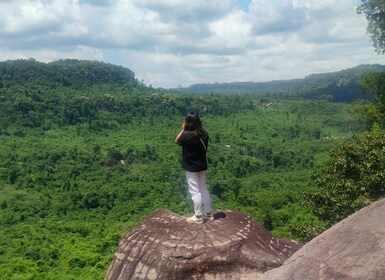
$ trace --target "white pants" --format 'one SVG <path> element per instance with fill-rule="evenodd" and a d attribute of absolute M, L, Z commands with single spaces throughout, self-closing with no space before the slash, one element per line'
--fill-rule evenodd
<path fill-rule="evenodd" d="M 186 171 L 186 177 L 190 194 L 191 194 L 194 207 L 194 212 L 196 216 L 201 216 L 203 213 L 208 213 L 212 211 L 211 206 L 211 201 L 210 196 L 207 189 L 206 182 L 206 171 L 196 172 L 190 172 Z M 204 212 L 203 211 L 204 208 Z"/>

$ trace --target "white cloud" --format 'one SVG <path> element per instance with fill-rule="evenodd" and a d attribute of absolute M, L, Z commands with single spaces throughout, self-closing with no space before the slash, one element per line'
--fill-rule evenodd
<path fill-rule="evenodd" d="M 312 73 L 335 71 L 365 63 L 385 63 L 384 56 L 377 56 L 366 32 L 366 19 L 361 15 L 357 15 L 355 8 L 358 2 L 354 0 L 282 0 L 278 1 L 266 0 L 250 0 L 249 5 L 247 0 L 196 0 L 192 1 L 178 0 L 140 0 L 10 0 L 0 2 L 0 8 L 3 15 L 0 19 L 0 59 L 33 58 L 42 61 L 70 58 L 101 60 L 127 67 L 134 71 L 139 78 L 154 86 L 173 87 L 179 84 L 186 86 L 193 83 L 204 83 L 240 81 L 261 81 L 302 77 Z"/>
<path fill-rule="evenodd" d="M 252 38 L 251 39 L 250 34 L 251 24 L 245 21 L 245 13 L 242 11 L 237 11 L 218 20 L 214 21 L 209 24 L 209 28 L 212 33 L 212 37 L 211 38 L 212 44 L 216 44 L 221 46 L 224 48 L 231 48 L 229 49 L 238 48 L 236 49 L 246 48 Z"/>
<path fill-rule="evenodd" d="M 48 30 L 58 25 L 59 18 L 40 2 L 31 2 L 15 1 L 13 2 L 9 2 L 1 3 L 2 16 L 0 20 L 0 29 L 1 35 L 13 35 L 24 34 L 38 30 Z"/>
<path fill-rule="evenodd" d="M 231 0 L 196 0 L 192 1 L 178 0 L 160 0 L 156 1 L 150 0 L 141 0 L 136 3 L 137 7 L 138 7 L 158 13 L 163 22 L 169 22 L 180 23 L 193 22 L 194 24 L 198 21 L 206 22 L 217 18 L 231 11 L 233 8 L 235 1 Z"/>
<path fill-rule="evenodd" d="M 249 15 L 250 20 L 253 24 L 253 30 L 256 35 L 262 35 L 271 33 L 290 32 L 294 32 L 302 28 L 306 21 L 305 15 L 303 9 L 300 9 L 294 6 L 290 0 L 283 0 L 278 2 L 274 2 L 266 0 L 253 0 L 249 7 L 250 12 Z"/>
<path fill-rule="evenodd" d="M 51 49 L 42 47 L 42 48 L 31 50 L 2 49 L 2 57 L 9 59 L 24 59 L 33 58 L 39 61 L 44 62 L 49 62 L 61 59 L 67 58 L 72 59 L 77 59 L 94 60 L 103 61 L 103 50 L 97 49 L 91 47 L 79 45 L 73 48 L 65 49 Z"/>

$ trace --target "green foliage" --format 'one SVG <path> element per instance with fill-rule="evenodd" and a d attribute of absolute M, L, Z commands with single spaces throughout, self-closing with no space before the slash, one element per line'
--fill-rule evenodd
<path fill-rule="evenodd" d="M 74 89 L 84 89 L 99 84 L 114 84 L 116 85 L 130 83 L 137 85 L 140 83 L 135 79 L 134 73 L 129 69 L 114 65 L 95 61 L 85 61 L 73 59 L 61 60 L 45 64 L 32 59 L 25 60 L 21 59 L 19 60 L 11 60 L 0 62 L 0 88 L 11 88 L 19 84 L 25 84 L 37 86 L 44 86 L 52 88 L 62 87 L 66 87 Z M 31 93 L 32 99 L 39 99 L 39 93 Z"/>
<path fill-rule="evenodd" d="M 359 14 L 364 13 L 368 22 L 367 30 L 370 35 L 372 41 L 376 51 L 380 54 L 385 54 L 385 0 L 361 0 L 362 4 L 357 7 L 357 11 Z"/>
<path fill-rule="evenodd" d="M 192 203 L 186 187 L 185 175 L 180 166 L 181 150 L 173 141 L 187 110 L 197 110 L 210 134 L 208 183 L 215 209 L 228 208 L 247 212 L 278 237 L 307 240 L 326 224 L 314 215 L 309 207 L 302 204 L 302 192 L 312 190 L 310 173 L 325 166 L 330 149 L 363 129 L 347 104 L 297 98 L 267 97 L 205 94 L 201 96 L 154 89 L 135 82 L 121 83 L 114 78 L 81 88 L 90 73 L 115 73 L 109 64 L 64 61 L 53 64 L 58 72 L 75 71 L 82 83 L 73 78 L 68 85 L 49 78 L 55 76 L 50 65 L 28 60 L 5 64 L 3 73 L 15 71 L 16 79 L 29 79 L 27 83 L 14 83 L 11 76 L 1 76 L 3 85 L 0 91 L 0 182 L 0 270 L 4 279 L 102 279 L 107 269 L 117 245 L 124 232 L 157 208 L 167 208 L 179 214 L 192 213 Z M 37 69 L 34 76 L 24 73 L 23 67 Z M 81 64 L 77 70 L 71 70 L 77 63 Z"/>
<path fill-rule="evenodd" d="M 331 154 L 331 159 L 325 169 L 314 174 L 314 179 L 318 186 L 313 190 L 304 192 L 304 198 L 308 206 L 318 218 L 322 220 L 325 228 L 330 226 L 365 206 L 385 196 L 385 133 L 383 129 L 385 125 L 385 76 L 384 72 L 370 72 L 361 80 L 360 85 L 364 92 L 371 94 L 374 98 L 368 103 L 355 102 L 354 109 L 365 122 L 368 129 L 365 133 L 348 140 Z M 357 8 L 358 13 L 365 13 L 368 20 L 368 29 L 377 52 L 384 54 L 385 4 L 384 0 L 363 0 L 361 5 Z M 298 234 L 306 236 L 314 227 L 318 231 L 316 223 L 303 227 L 295 227 Z"/>
<path fill-rule="evenodd" d="M 368 107 L 368 110 L 366 111 L 365 118 L 368 125 L 370 127 L 377 123 L 381 125 L 381 127 L 385 127 L 385 71 L 380 73 L 370 73 L 364 77 L 361 82 L 361 86 L 365 92 L 369 93 L 373 95 L 373 100 Z"/>
<path fill-rule="evenodd" d="M 315 174 L 315 178 L 320 190 L 304 194 L 315 215 L 326 222 L 330 225 L 341 220 L 359 209 L 384 196 L 385 194 L 385 132 L 380 129 L 376 128 L 371 131 L 356 137 L 347 142 L 339 149 L 334 152 L 327 168 Z"/>
<path fill-rule="evenodd" d="M 350 102 L 357 99 L 370 99 L 369 95 L 363 95 L 358 83 L 368 72 L 381 72 L 385 70 L 385 66 L 376 64 L 374 65 L 361 65 L 353 68 L 331 73 L 317 74 L 313 74 L 308 76 L 303 79 L 283 80 L 264 82 L 242 82 L 226 83 L 204 84 L 196 84 L 182 90 L 187 92 L 204 94 L 208 92 L 232 95 L 235 94 L 244 94 L 260 96 L 267 95 L 280 95 L 289 98 L 296 98 L 300 96 L 304 98 L 315 99 L 322 99 L 337 102 Z"/>

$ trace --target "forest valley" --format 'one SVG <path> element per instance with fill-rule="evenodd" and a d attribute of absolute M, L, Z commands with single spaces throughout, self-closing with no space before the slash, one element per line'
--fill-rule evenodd
<path fill-rule="evenodd" d="M 233 209 L 248 213 L 276 236 L 306 242 L 340 220 L 385 195 L 385 167 L 384 98 L 373 89 L 373 83 L 382 79 L 383 74 L 376 72 L 354 77 L 357 81 L 362 79 L 361 88 L 373 95 L 362 95 L 363 101 L 349 101 L 349 87 L 338 86 L 339 102 L 332 99 L 334 86 L 316 84 L 308 97 L 305 90 L 296 95 L 294 90 L 264 93 L 253 91 L 221 94 L 212 92 L 200 93 L 175 90 L 155 89 L 137 80 L 133 72 L 126 68 L 94 61 L 62 60 L 46 64 L 30 59 L 1 62 L 0 67 L 0 266 L 0 279 L 103 279 L 118 243 L 125 232 L 157 208 L 166 208 L 181 215 L 192 213 L 192 204 L 187 189 L 184 174 L 180 166 L 181 150 L 173 141 L 188 110 L 197 111 L 210 135 L 208 151 L 208 182 L 214 209 Z"/>

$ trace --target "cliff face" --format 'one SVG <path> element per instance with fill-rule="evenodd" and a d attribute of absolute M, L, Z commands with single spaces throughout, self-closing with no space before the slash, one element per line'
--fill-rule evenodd
<path fill-rule="evenodd" d="M 307 280 L 311 279 L 326 280 L 334 279 L 345 280 L 381 280 L 385 279 L 385 199 L 372 203 L 374 204 L 364 208 L 340 222 L 305 245 L 293 255 L 280 267 L 264 274 L 260 280 Z"/>
<path fill-rule="evenodd" d="M 105 279 L 109 280 L 138 279 L 257 279 L 265 272 L 282 265 L 285 260 L 301 247 L 297 242 L 285 240 L 279 240 L 273 236 L 265 229 L 248 215 L 240 212 L 225 210 L 216 214 L 215 219 L 202 225 L 194 224 L 188 224 L 183 217 L 164 209 L 159 209 L 138 225 L 127 232 L 119 245 Z"/>

